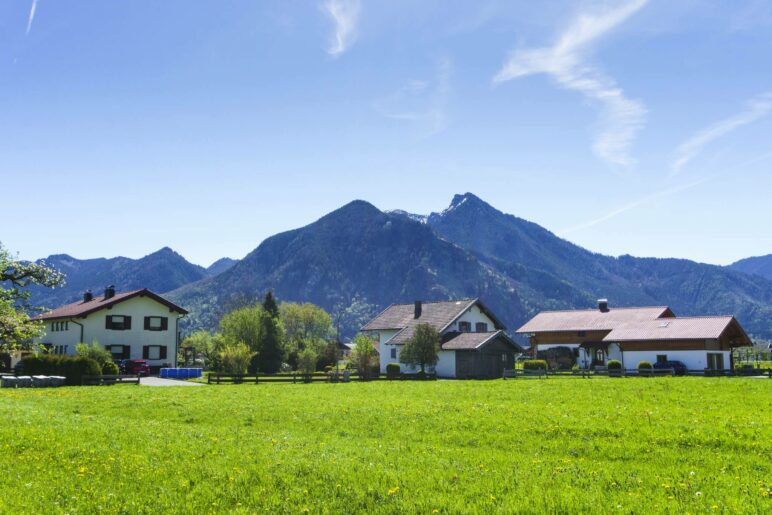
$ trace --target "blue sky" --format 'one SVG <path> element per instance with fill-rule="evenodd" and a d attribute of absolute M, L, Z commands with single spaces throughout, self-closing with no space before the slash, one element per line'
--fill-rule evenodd
<path fill-rule="evenodd" d="M 26 259 L 64 252 L 80 258 L 121 255 L 139 257 L 167 245 L 203 266 L 222 256 L 242 257 L 267 236 L 306 224 L 357 197 L 380 207 L 423 213 L 445 209 L 454 193 L 473 192 L 501 210 L 533 221 L 584 247 L 608 254 L 687 258 L 717 264 L 772 252 L 772 3 L 765 1 L 688 1 L 548 2 L 413 0 L 202 1 L 4 0 L 0 1 L 0 177 L 2 189 L 0 242 Z"/>

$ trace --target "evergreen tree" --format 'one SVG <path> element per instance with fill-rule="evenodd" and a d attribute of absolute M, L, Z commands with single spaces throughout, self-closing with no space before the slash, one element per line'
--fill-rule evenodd
<path fill-rule="evenodd" d="M 273 318 L 277 318 L 279 315 L 279 308 L 270 289 L 266 294 L 263 303 L 263 309 Z"/>
<path fill-rule="evenodd" d="M 283 343 L 283 336 L 281 326 L 278 318 L 270 316 L 263 316 L 261 320 L 261 339 L 256 358 L 257 366 L 261 372 L 270 374 L 278 372 L 281 368 L 284 358 L 285 351 Z"/>

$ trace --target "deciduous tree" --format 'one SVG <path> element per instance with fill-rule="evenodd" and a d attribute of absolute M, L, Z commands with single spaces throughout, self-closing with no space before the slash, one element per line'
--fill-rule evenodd
<path fill-rule="evenodd" d="M 426 365 L 433 366 L 438 362 L 440 347 L 440 337 L 438 331 L 432 326 L 425 323 L 421 323 L 416 326 L 412 338 L 407 341 L 400 355 L 400 362 L 413 366 L 420 366 L 421 372 L 425 374 L 425 369 Z"/>
<path fill-rule="evenodd" d="M 23 262 L 10 256 L 7 250 L 0 244 L 0 350 L 11 350 L 19 348 L 29 348 L 33 338 L 42 334 L 43 328 L 41 323 L 30 319 L 28 311 L 32 308 L 28 303 L 30 292 L 26 288 L 35 284 L 47 287 L 61 286 L 64 282 L 64 275 L 48 266 L 43 261 L 36 263 Z"/>

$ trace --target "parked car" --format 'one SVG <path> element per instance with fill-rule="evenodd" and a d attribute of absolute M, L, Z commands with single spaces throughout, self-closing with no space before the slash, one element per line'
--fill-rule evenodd
<path fill-rule="evenodd" d="M 150 374 L 150 367 L 146 360 L 130 359 L 125 359 L 120 362 L 119 367 L 122 374 L 133 375 L 144 375 L 146 376 Z"/>
<path fill-rule="evenodd" d="M 658 369 L 665 369 L 672 368 L 676 375 L 685 375 L 688 369 L 685 364 L 679 361 L 670 360 L 666 361 L 662 361 L 654 363 L 653 368 Z"/>

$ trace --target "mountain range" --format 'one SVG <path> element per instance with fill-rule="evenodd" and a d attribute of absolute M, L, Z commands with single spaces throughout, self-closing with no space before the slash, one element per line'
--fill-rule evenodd
<path fill-rule="evenodd" d="M 52 289 L 35 286 L 31 288 L 33 304 L 50 308 L 76 301 L 89 289 L 95 294 L 100 294 L 106 285 L 114 285 L 120 290 L 125 291 L 146 287 L 158 293 L 165 293 L 190 283 L 218 274 L 237 262 L 229 258 L 222 258 L 206 268 L 190 263 L 182 256 L 167 246 L 153 253 L 138 259 L 122 257 L 85 259 L 78 259 L 66 254 L 51 255 L 43 261 L 66 275 L 66 281 L 63 287 Z"/>
<path fill-rule="evenodd" d="M 480 297 L 512 331 L 539 310 L 593 307 L 597 298 L 608 297 L 612 306 L 668 305 L 679 315 L 735 314 L 750 334 L 772 339 L 772 280 L 736 265 L 723 267 L 686 260 L 608 256 L 594 253 L 562 239 L 538 225 L 497 210 L 471 193 L 455 196 L 447 210 L 425 216 L 399 211 L 384 212 L 364 201 L 354 201 L 307 226 L 270 237 L 239 261 L 216 262 L 207 270 L 187 262 L 168 247 L 137 261 L 125 258 L 77 260 L 66 255 L 49 257 L 48 262 L 68 274 L 68 299 L 77 298 L 86 286 L 114 284 L 121 290 L 144 286 L 166 295 L 191 311 L 187 328 L 214 328 L 224 312 L 256 301 L 270 288 L 280 300 L 314 302 L 330 312 L 343 337 L 349 337 L 370 317 L 392 303 L 457 298 Z M 36 293 L 35 301 L 52 300 Z M 91 266 L 99 272 L 86 272 Z"/>
<path fill-rule="evenodd" d="M 750 274 L 758 275 L 766 278 L 772 281 L 772 253 L 764 256 L 751 257 L 743 259 L 729 265 L 731 269 L 745 273 Z"/>

